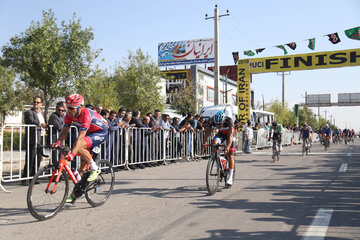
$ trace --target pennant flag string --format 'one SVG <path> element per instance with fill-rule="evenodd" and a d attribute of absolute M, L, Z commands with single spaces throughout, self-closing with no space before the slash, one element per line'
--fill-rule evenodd
<path fill-rule="evenodd" d="M 346 36 L 350 39 L 356 40 L 360 40 L 360 26 L 352 28 L 351 28 L 344 31 Z M 325 38 L 327 35 L 329 41 L 333 44 L 337 44 L 337 43 L 341 42 L 338 32 L 334 32 L 334 33 L 323 35 Z M 274 46 L 284 51 L 284 55 L 288 54 L 287 50 L 286 50 L 285 46 L 287 46 L 291 49 L 294 50 L 298 47 L 297 46 L 296 42 L 289 42 L 291 43 L 286 43 L 288 44 Z M 308 40 L 308 48 L 312 50 L 315 50 L 316 42 L 315 36 L 314 38 L 306 39 L 307 42 Z M 243 51 L 244 55 L 249 56 L 254 56 L 255 54 L 252 50 L 245 50 L 247 51 Z M 256 49 L 255 49 L 256 55 L 262 52 L 267 48 L 258 48 Z"/>

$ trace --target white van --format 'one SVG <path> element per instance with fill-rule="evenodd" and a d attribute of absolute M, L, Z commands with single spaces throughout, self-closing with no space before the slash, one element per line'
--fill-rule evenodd
<path fill-rule="evenodd" d="M 220 105 L 208 106 L 200 108 L 198 114 L 206 118 L 209 118 L 216 114 L 220 110 L 224 112 L 225 115 L 233 119 L 234 122 L 237 117 L 238 113 L 238 106 L 229 104 L 222 104 L 224 105 Z M 262 128 L 267 122 L 271 123 L 276 120 L 275 119 L 275 115 L 274 113 L 260 110 L 254 110 L 250 109 L 251 122 L 254 124 L 259 123 L 259 124 Z"/>

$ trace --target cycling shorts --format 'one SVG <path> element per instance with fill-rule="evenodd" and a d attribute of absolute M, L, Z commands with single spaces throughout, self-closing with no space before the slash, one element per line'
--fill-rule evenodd
<path fill-rule="evenodd" d="M 219 132 L 214 136 L 213 140 L 219 141 L 217 142 L 220 144 L 224 142 L 228 139 L 228 135 L 227 134 L 219 133 Z M 235 143 L 235 137 L 234 137 L 231 145 L 229 151 L 230 152 L 232 153 L 235 152 L 235 146 L 234 141 Z"/>
<path fill-rule="evenodd" d="M 94 148 L 94 147 L 98 146 L 105 141 L 108 135 L 108 131 L 107 129 L 103 129 L 103 130 L 95 132 L 87 133 L 84 139 L 85 140 L 87 144 L 87 148 L 90 149 Z"/>

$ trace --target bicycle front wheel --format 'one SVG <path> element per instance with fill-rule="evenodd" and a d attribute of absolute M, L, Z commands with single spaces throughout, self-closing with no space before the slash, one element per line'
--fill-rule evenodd
<path fill-rule="evenodd" d="M 96 207 L 103 205 L 110 196 L 113 190 L 115 180 L 115 176 L 114 171 L 112 165 L 109 161 L 105 160 L 101 160 L 97 162 L 98 167 L 101 169 L 101 172 L 95 181 L 89 183 L 85 190 L 85 196 L 88 202 L 91 206 Z"/>
<path fill-rule="evenodd" d="M 65 203 L 66 197 L 68 196 L 69 188 L 69 180 L 67 175 L 65 171 L 62 172 L 59 182 L 56 184 L 55 181 L 58 175 L 58 169 L 54 166 L 49 165 L 41 168 L 34 177 L 28 189 L 27 196 L 27 202 L 28 208 L 33 217 L 41 221 L 49 219 L 53 217 L 61 210 Z M 46 190 L 50 180 L 51 174 L 55 171 L 57 171 L 47 191 Z M 56 191 L 52 194 L 53 187 L 56 185 Z"/>
<path fill-rule="evenodd" d="M 209 159 L 206 171 L 206 183 L 207 189 L 210 195 L 214 195 L 218 188 L 220 179 L 220 161 L 218 161 L 217 156 L 211 156 L 211 158 Z"/>

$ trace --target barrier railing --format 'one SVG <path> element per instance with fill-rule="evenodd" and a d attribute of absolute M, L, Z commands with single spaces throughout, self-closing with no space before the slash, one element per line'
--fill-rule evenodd
<path fill-rule="evenodd" d="M 197 159 L 211 155 L 211 149 L 207 148 L 203 154 L 202 147 L 205 133 L 203 131 L 191 132 L 175 132 L 172 130 L 162 130 L 153 132 L 150 128 L 121 128 L 117 130 L 109 133 L 108 138 L 100 147 L 100 152 L 98 158 L 107 159 L 112 163 L 114 167 L 128 167 L 134 165 L 160 162 L 165 164 L 169 161 L 183 159 Z M 5 191 L 1 183 L 32 179 L 39 167 L 43 166 L 52 162 L 60 157 L 57 152 L 47 152 L 48 157 L 42 157 L 40 151 L 37 147 L 37 143 L 44 144 L 54 143 L 60 133 L 50 126 L 47 135 L 41 135 L 40 129 L 33 125 L 4 125 L 1 130 L 0 141 L 0 187 Z M 261 129 L 255 132 L 256 139 L 252 142 L 252 148 L 259 149 L 271 146 L 272 142 L 267 141 L 268 137 L 268 131 Z M 300 133 L 284 132 L 282 136 L 283 145 L 289 145 L 292 143 L 302 143 L 298 139 Z M 244 132 L 235 132 L 233 142 L 234 140 L 237 154 L 243 152 L 244 144 L 243 140 L 244 136 Z M 78 129 L 72 126 L 68 137 L 64 144 L 72 148 L 78 134 Z M 81 160 L 80 157 L 76 157 L 75 161 L 71 162 L 71 167 L 77 169 L 80 165 Z M 313 139 L 317 141 L 317 135 L 314 134 Z"/>

